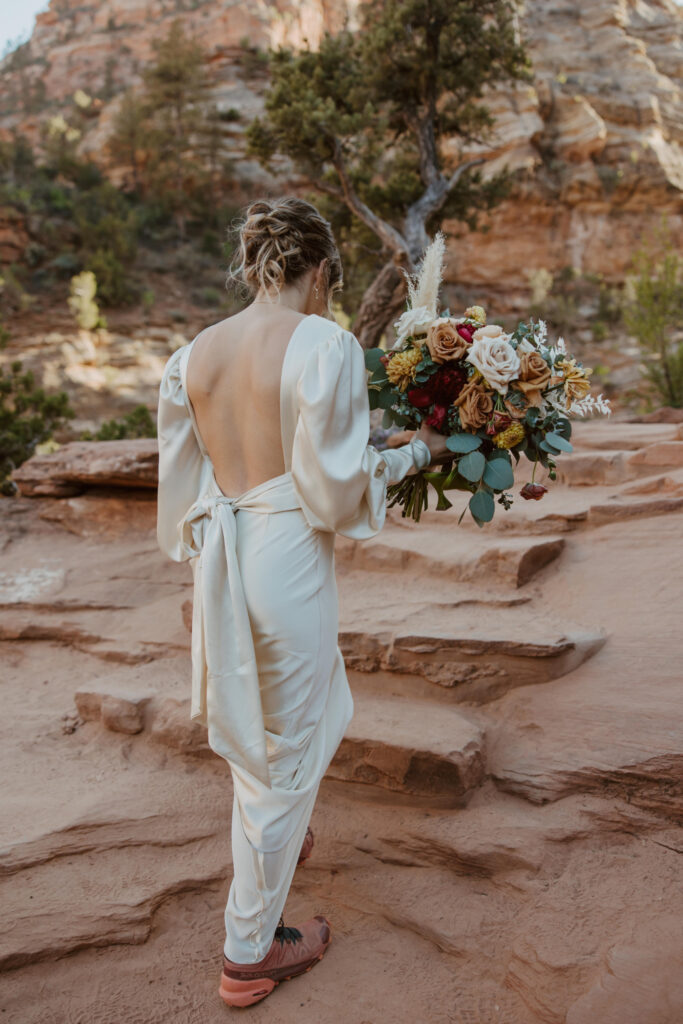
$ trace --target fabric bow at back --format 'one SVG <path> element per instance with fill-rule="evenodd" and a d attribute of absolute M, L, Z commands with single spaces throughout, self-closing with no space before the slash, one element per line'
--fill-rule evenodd
<path fill-rule="evenodd" d="M 286 511 L 300 506 L 289 472 L 271 479 L 235 498 L 224 495 L 212 479 L 212 492 L 199 496 L 177 526 L 185 557 L 193 559 L 194 597 L 192 628 L 192 698 L 191 717 L 207 725 L 209 745 L 215 752 L 243 767 L 270 788 L 271 784 L 256 657 L 237 553 L 237 509 L 266 513 Z"/>

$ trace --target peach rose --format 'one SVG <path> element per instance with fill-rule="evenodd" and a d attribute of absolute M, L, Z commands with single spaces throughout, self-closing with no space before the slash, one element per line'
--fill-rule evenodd
<path fill-rule="evenodd" d="M 459 410 L 461 426 L 466 430 L 475 430 L 483 426 L 489 419 L 494 405 L 492 396 L 479 382 L 471 380 L 462 390 L 459 396 L 453 403 Z"/>
<path fill-rule="evenodd" d="M 468 350 L 467 340 L 458 333 L 456 322 L 447 318 L 436 320 L 431 324 L 427 333 L 427 344 L 433 362 L 439 363 L 462 358 Z"/>
<path fill-rule="evenodd" d="M 541 408 L 543 401 L 541 390 L 549 383 L 551 376 L 551 370 L 543 357 L 536 351 L 525 352 L 521 355 L 520 364 L 519 379 L 512 385 L 524 394 L 529 404 Z"/>

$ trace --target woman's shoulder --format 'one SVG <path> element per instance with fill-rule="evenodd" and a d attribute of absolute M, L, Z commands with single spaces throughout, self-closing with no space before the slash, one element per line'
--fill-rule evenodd
<path fill-rule="evenodd" d="M 313 347 L 321 351 L 334 351 L 341 357 L 347 358 L 362 351 L 360 344 L 354 333 L 340 324 L 335 320 L 316 314 L 310 314 L 302 323 L 299 329 L 303 330 L 311 341 Z"/>

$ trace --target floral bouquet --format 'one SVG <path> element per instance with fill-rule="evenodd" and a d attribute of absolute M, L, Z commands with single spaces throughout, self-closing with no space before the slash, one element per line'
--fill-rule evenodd
<path fill-rule="evenodd" d="M 408 307 L 396 323 L 397 340 L 389 353 L 378 347 L 366 351 L 370 408 L 384 408 L 384 427 L 396 424 L 410 431 L 425 422 L 447 437 L 446 446 L 452 454 L 440 471 L 422 470 L 387 488 L 388 505 L 401 504 L 403 514 L 419 521 L 422 510 L 428 508 L 428 488 L 433 486 L 437 494 L 437 511 L 452 507 L 444 491 L 455 489 L 471 493 L 468 508 L 479 527 L 493 519 L 496 499 L 507 510 L 512 505 L 513 457 L 516 464 L 523 453 L 533 464 L 532 479 L 521 488 L 522 498 L 539 500 L 548 489 L 534 479 L 539 462 L 554 481 L 557 455 L 572 452 L 570 415 L 610 414 L 609 401 L 590 393 L 590 370 L 567 353 L 563 338 L 550 345 L 544 321 L 520 322 L 512 334 L 488 322 L 482 306 L 471 306 L 458 318 L 448 312 L 436 313 L 445 246 L 443 235 L 439 233 L 426 252 L 418 276 L 408 278 Z"/>

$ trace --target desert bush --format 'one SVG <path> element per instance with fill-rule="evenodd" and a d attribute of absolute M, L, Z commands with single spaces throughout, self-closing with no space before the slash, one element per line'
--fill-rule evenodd
<path fill-rule="evenodd" d="M 95 300 L 95 296 L 97 292 L 97 281 L 95 275 L 92 271 L 84 271 L 79 274 L 75 275 L 71 280 L 68 304 L 70 310 L 74 316 L 79 327 L 86 330 L 91 330 L 98 326 L 103 325 L 98 306 Z"/>
<path fill-rule="evenodd" d="M 22 371 L 22 362 L 17 360 L 12 362 L 8 367 L 0 367 L 0 493 L 9 497 L 17 492 L 17 488 L 10 478 L 12 472 L 34 454 L 37 445 L 48 440 L 56 428 L 75 416 L 75 411 L 70 406 L 67 393 L 63 391 L 48 395 L 43 389 L 35 386 L 35 378 L 32 371 Z"/>
<path fill-rule="evenodd" d="M 564 266 L 554 275 L 545 268 L 528 271 L 527 276 L 531 292 L 530 312 L 533 317 L 545 320 L 551 328 L 562 333 L 569 333 L 583 321 L 590 327 L 594 340 L 599 342 L 607 338 L 611 329 L 619 325 L 622 320 L 623 297 L 619 288 L 608 284 L 600 274 L 586 273 L 570 266 Z"/>
<path fill-rule="evenodd" d="M 676 408 L 683 408 L 683 261 L 664 223 L 658 230 L 654 239 L 649 239 L 636 251 L 632 263 L 633 274 L 626 283 L 627 303 L 625 309 L 625 323 L 628 330 L 638 341 L 642 354 L 646 375 L 663 403 Z"/>
<path fill-rule="evenodd" d="M 155 423 L 148 409 L 144 404 L 140 404 L 121 418 L 105 421 L 95 433 L 86 430 L 81 432 L 80 440 L 118 440 L 143 437 L 157 437 L 157 432 Z"/>

